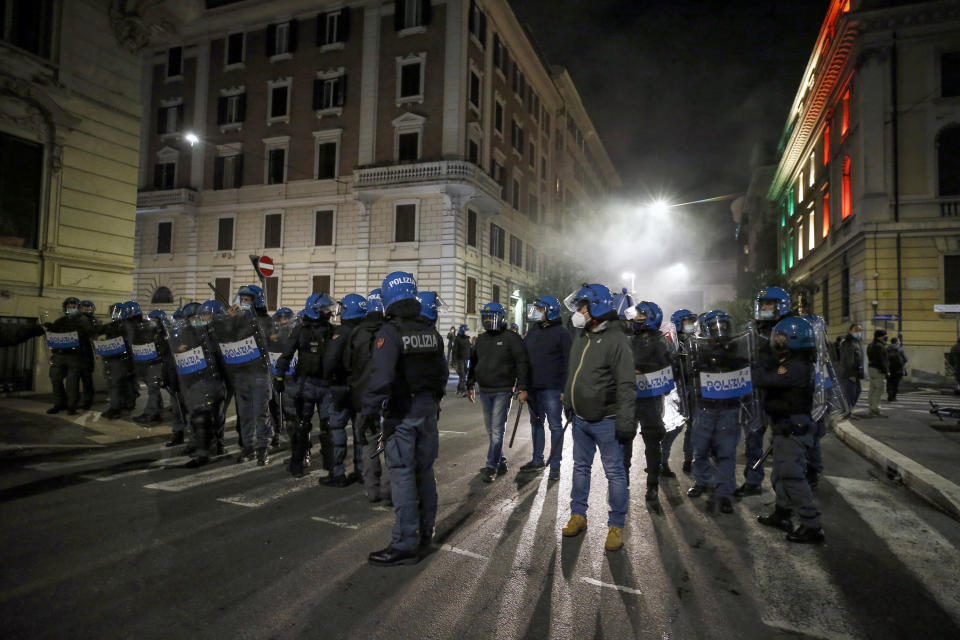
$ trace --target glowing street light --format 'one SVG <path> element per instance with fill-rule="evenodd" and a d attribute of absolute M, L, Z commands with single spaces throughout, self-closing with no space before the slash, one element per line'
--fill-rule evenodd
<path fill-rule="evenodd" d="M 635 274 L 631 272 L 624 272 L 621 277 L 625 280 L 629 280 L 631 284 L 630 285 L 630 291 L 631 295 L 635 290 Z"/>
<path fill-rule="evenodd" d="M 652 213 L 659 216 L 665 215 L 672 206 L 666 201 L 662 199 L 658 199 L 649 205 L 649 208 Z"/>
<path fill-rule="evenodd" d="M 196 146 L 200 141 L 199 137 L 193 132 L 189 132 L 184 135 L 184 140 L 192 146 Z"/>

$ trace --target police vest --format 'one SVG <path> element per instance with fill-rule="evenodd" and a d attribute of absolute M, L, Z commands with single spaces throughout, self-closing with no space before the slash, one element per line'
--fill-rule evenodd
<path fill-rule="evenodd" d="M 333 331 L 331 325 L 324 323 L 305 323 L 301 327 L 299 335 L 298 346 L 299 369 L 301 374 L 311 377 L 323 378 L 323 356 Z"/>
<path fill-rule="evenodd" d="M 395 325 L 401 345 L 402 353 L 399 365 L 409 393 L 428 392 L 438 395 L 442 393 L 446 383 L 445 376 L 439 376 L 438 355 L 442 357 L 443 351 L 442 338 L 434 328 L 414 320 L 402 320 Z"/>

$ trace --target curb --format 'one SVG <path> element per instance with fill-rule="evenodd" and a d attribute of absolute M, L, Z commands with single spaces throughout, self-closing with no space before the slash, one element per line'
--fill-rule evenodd
<path fill-rule="evenodd" d="M 899 475 L 907 487 L 916 494 L 960 521 L 960 488 L 954 483 L 861 431 L 848 420 L 842 420 L 835 423 L 834 430 L 836 436 L 852 449 L 865 458 L 877 464 L 891 476 Z"/>

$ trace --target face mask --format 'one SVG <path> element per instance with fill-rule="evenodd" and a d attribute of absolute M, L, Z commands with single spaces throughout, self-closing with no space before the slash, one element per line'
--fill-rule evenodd
<path fill-rule="evenodd" d="M 860 340 L 862 336 L 862 333 L 860 332 L 856 332 L 851 334 L 854 339 Z"/>
<path fill-rule="evenodd" d="M 693 334 L 695 331 L 695 324 L 685 324 L 683 327 L 683 333 L 686 334 Z"/>
<path fill-rule="evenodd" d="M 242 302 L 239 304 L 239 308 L 244 311 L 249 311 L 252 309 L 252 305 L 250 303 L 246 302 Z"/>
<path fill-rule="evenodd" d="M 493 329 L 494 324 L 492 320 L 488 319 L 486 320 L 482 320 L 482 325 L 485 331 L 492 331 Z"/>
<path fill-rule="evenodd" d="M 200 328 L 204 326 L 204 323 L 202 319 L 198 318 L 191 318 L 190 323 L 192 327 L 196 328 Z"/>
<path fill-rule="evenodd" d="M 585 315 L 578 311 L 573 314 L 571 319 L 572 325 L 576 328 L 584 328 L 586 323 L 586 319 Z"/>
<path fill-rule="evenodd" d="M 760 309 L 758 313 L 759 320 L 769 320 L 774 318 L 775 311 L 771 309 Z"/>
<path fill-rule="evenodd" d="M 74 316 L 79 314 L 79 309 L 75 308 L 69 308 L 65 309 L 65 315 L 70 316 Z"/>
<path fill-rule="evenodd" d="M 530 313 L 529 319 L 533 322 L 542 322 L 544 317 L 542 312 L 539 310 L 535 310 Z"/>

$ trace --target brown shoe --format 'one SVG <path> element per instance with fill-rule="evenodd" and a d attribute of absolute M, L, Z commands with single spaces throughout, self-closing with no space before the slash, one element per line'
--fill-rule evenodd
<path fill-rule="evenodd" d="M 606 551 L 616 551 L 622 548 L 623 544 L 622 539 L 622 528 L 612 526 L 608 528 L 608 532 L 604 546 Z"/>
<path fill-rule="evenodd" d="M 572 514 L 566 526 L 562 530 L 562 535 L 568 537 L 573 537 L 578 535 L 587 528 L 587 522 L 584 516 L 576 514 Z"/>

